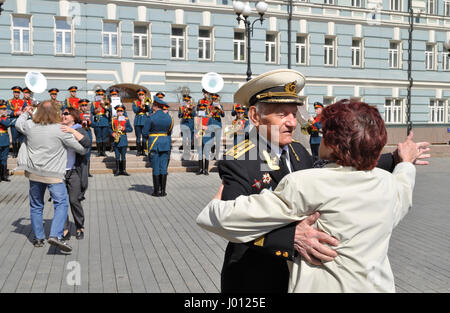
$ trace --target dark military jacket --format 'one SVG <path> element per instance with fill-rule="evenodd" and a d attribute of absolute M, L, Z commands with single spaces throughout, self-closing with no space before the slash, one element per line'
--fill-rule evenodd
<path fill-rule="evenodd" d="M 221 291 L 225 293 L 286 293 L 288 288 L 289 272 L 286 260 L 293 260 L 295 255 L 294 244 L 296 222 L 273 231 L 254 241 L 246 243 L 233 243 L 229 242 L 225 252 L 225 257 L 221 275 Z M 222 200 L 233 200 L 241 195 L 259 194 L 263 188 L 274 189 L 285 175 L 279 170 L 271 170 L 269 165 L 274 165 L 274 153 L 266 142 L 260 139 L 254 128 L 249 135 L 249 139 L 240 142 L 225 153 L 224 159 L 219 162 L 219 173 L 224 185 Z M 294 141 L 289 146 L 289 159 L 292 172 L 313 167 L 311 155 L 307 151 L 300 143 Z M 381 156 L 378 166 L 389 171 L 393 171 L 394 165 L 392 154 L 386 154 Z"/>

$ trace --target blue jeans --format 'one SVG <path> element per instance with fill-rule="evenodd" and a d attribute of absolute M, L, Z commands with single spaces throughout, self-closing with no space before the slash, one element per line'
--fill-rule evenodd
<path fill-rule="evenodd" d="M 45 239 L 43 223 L 44 196 L 46 188 L 48 187 L 54 206 L 54 215 L 51 226 L 50 235 L 49 237 L 53 237 L 62 238 L 64 226 L 68 213 L 68 196 L 66 186 L 64 183 L 52 184 L 48 184 L 32 181 L 30 181 L 30 188 L 29 192 L 30 202 L 30 215 L 32 227 L 36 239 Z"/>

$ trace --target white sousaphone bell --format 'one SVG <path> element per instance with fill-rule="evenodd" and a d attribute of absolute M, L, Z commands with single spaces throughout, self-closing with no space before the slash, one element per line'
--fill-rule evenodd
<path fill-rule="evenodd" d="M 210 72 L 203 75 L 201 82 L 203 90 L 204 88 L 207 92 L 212 93 L 217 93 L 221 91 L 223 89 L 224 85 L 224 81 L 221 75 L 217 73 L 213 72 Z"/>
<path fill-rule="evenodd" d="M 32 94 L 39 94 L 43 92 L 47 89 L 47 80 L 43 74 L 39 72 L 35 71 L 31 71 L 26 74 L 25 79 L 25 83 L 28 88 L 34 93 Z M 38 102 L 33 96 L 32 105 L 36 107 L 38 104 Z M 36 112 L 37 108 L 35 108 L 33 112 L 33 114 Z"/>

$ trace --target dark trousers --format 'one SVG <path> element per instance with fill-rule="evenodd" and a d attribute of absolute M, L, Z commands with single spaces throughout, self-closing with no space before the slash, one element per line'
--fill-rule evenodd
<path fill-rule="evenodd" d="M 170 155 L 170 151 L 159 152 L 155 151 L 151 151 L 150 154 L 151 164 L 153 172 L 153 175 L 167 175 L 167 169 Z"/>
<path fill-rule="evenodd" d="M 12 140 L 13 143 L 22 142 L 24 141 L 24 135 L 18 131 L 15 127 L 16 126 L 12 126 L 10 127 Z"/>
<path fill-rule="evenodd" d="M 141 142 L 144 143 L 144 140 L 142 132 L 144 126 L 142 125 L 136 125 L 134 126 L 136 138 L 136 144 L 141 144 Z"/>
<path fill-rule="evenodd" d="M 100 127 L 95 127 L 94 130 L 97 144 L 98 143 L 106 143 L 109 136 L 109 130 L 108 126 L 101 127 L 99 126 Z"/>
<path fill-rule="evenodd" d="M 317 161 L 319 157 L 318 156 L 319 151 L 320 143 L 318 144 L 310 144 L 313 160 L 313 162 Z"/>
<path fill-rule="evenodd" d="M 118 147 L 115 145 L 114 144 L 114 149 L 116 161 L 124 161 L 126 160 L 126 156 L 127 146 Z"/>
<path fill-rule="evenodd" d="M 81 194 L 81 179 L 76 170 L 71 170 L 66 172 L 65 181 L 66 183 L 70 206 L 72 214 L 77 230 L 83 228 L 84 228 L 84 211 L 80 200 Z M 66 223 L 64 228 L 67 229 L 69 228 L 69 218 L 67 217 Z"/>
<path fill-rule="evenodd" d="M 9 151 L 9 146 L 1 146 L 0 149 L 0 164 L 5 165 L 7 164 L 8 155 Z"/>

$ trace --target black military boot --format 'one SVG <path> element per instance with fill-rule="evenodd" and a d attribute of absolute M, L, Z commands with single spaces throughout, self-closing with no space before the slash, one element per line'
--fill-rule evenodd
<path fill-rule="evenodd" d="M 121 165 L 120 161 L 118 160 L 116 160 L 116 168 L 114 172 L 114 176 L 119 176 L 121 171 L 120 167 Z"/>
<path fill-rule="evenodd" d="M 8 182 L 10 182 L 10 180 L 8 178 L 8 173 L 7 164 L 3 164 L 5 165 L 1 165 L 1 178 L 0 180 Z"/>
<path fill-rule="evenodd" d="M 102 156 L 106 157 L 106 154 L 107 144 L 108 143 L 104 142 L 102 144 Z"/>
<path fill-rule="evenodd" d="M 13 158 L 17 158 L 18 151 L 17 150 L 17 144 L 18 143 L 14 142 L 12 144 L 12 156 Z"/>
<path fill-rule="evenodd" d="M 126 176 L 130 176 L 130 174 L 126 172 L 126 160 L 121 161 L 122 165 L 121 166 L 121 170 L 120 174 Z"/>
<path fill-rule="evenodd" d="M 163 175 L 160 175 L 161 189 L 161 195 L 159 195 L 163 197 L 167 195 L 166 191 L 167 175 L 167 174 Z"/>
<path fill-rule="evenodd" d="M 208 168 L 209 170 L 209 160 L 205 160 L 205 166 L 203 172 L 204 175 L 209 175 Z"/>
<path fill-rule="evenodd" d="M 101 155 L 101 143 L 97 142 L 96 144 L 97 152 L 97 157 L 100 157 Z"/>
<path fill-rule="evenodd" d="M 199 172 L 198 170 L 197 175 L 199 175 L 203 174 L 203 160 L 199 160 Z"/>
<path fill-rule="evenodd" d="M 160 183 L 159 181 L 160 175 L 152 175 L 153 181 L 153 193 L 151 195 L 155 197 L 160 197 Z"/>
<path fill-rule="evenodd" d="M 141 144 L 137 143 L 136 146 L 136 156 L 140 156 L 142 155 L 141 148 Z"/>

